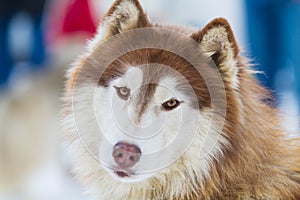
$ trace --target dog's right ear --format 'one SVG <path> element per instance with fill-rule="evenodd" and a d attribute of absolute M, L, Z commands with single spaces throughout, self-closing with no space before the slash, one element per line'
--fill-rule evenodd
<path fill-rule="evenodd" d="M 124 31 L 142 27 L 146 27 L 149 26 L 149 22 L 146 15 L 143 10 L 141 5 L 138 0 L 116 0 L 112 6 L 103 18 L 102 20 L 98 31 L 100 35 L 101 39 L 106 39 L 116 34 L 120 33 Z"/>
<path fill-rule="evenodd" d="M 231 84 L 234 88 L 238 88 L 238 75 L 239 69 L 237 65 L 238 61 L 239 52 L 239 48 L 236 41 L 232 30 L 227 20 L 223 18 L 217 18 L 213 20 L 201 30 L 191 35 L 191 39 L 192 38 L 199 43 L 202 49 L 204 54 L 211 58 L 219 69 L 225 81 Z"/>

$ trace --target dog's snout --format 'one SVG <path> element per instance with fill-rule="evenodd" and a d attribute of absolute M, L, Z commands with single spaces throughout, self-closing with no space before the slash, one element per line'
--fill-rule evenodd
<path fill-rule="evenodd" d="M 126 143 L 127 142 L 118 142 L 113 148 L 113 152 L 112 154 L 115 161 L 118 166 L 122 168 L 129 168 L 135 165 L 139 160 L 141 156 L 141 151 L 139 147 L 135 145 Z"/>

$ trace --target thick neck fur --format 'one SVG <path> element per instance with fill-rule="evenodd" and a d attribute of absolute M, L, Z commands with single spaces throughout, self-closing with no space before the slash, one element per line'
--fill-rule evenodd
<path fill-rule="evenodd" d="M 228 89 L 227 94 L 227 124 L 224 131 L 231 143 L 230 147 L 225 149 L 223 157 L 211 166 L 210 176 L 206 180 L 206 184 L 203 191 L 203 199 L 298 199 L 300 192 L 300 175 L 299 173 L 300 165 L 298 156 L 300 152 L 292 142 L 286 139 L 288 133 L 282 130 L 277 110 L 273 108 L 270 102 L 270 97 L 267 91 L 257 84 L 256 80 L 252 77 L 247 69 L 242 69 L 239 75 L 239 92 Z M 236 113 L 240 113 L 239 117 Z"/>

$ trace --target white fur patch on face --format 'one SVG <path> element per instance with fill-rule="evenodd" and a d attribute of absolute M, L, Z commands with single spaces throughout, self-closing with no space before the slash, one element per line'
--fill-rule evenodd
<path fill-rule="evenodd" d="M 114 80 L 112 80 L 107 88 L 100 87 L 96 89 L 95 96 L 95 104 L 94 106 L 96 117 L 98 121 L 99 125 L 103 130 L 102 134 L 104 134 L 111 143 L 114 144 L 122 140 L 122 139 L 117 136 L 121 135 L 117 132 L 122 132 L 119 127 L 121 123 L 130 124 L 132 123 L 129 117 L 128 108 L 128 101 L 120 98 L 117 94 L 115 87 L 125 87 L 129 89 L 131 94 L 135 93 L 136 90 L 141 86 L 143 78 L 143 74 L 142 70 L 137 67 L 130 67 L 122 77 L 119 77 Z M 110 130 L 115 129 L 117 130 Z"/>
<path fill-rule="evenodd" d="M 145 175 L 139 177 L 144 177 L 148 172 L 151 173 L 162 166 L 168 165 L 166 161 L 178 154 L 176 149 L 165 151 L 165 153 L 160 155 L 156 162 L 153 162 L 153 156 L 163 149 L 167 147 L 181 127 L 177 120 L 181 121 L 181 109 L 177 109 L 171 112 L 162 111 L 161 107 L 162 103 L 176 96 L 181 99 L 186 99 L 183 95 L 176 91 L 174 87 L 170 88 L 173 82 L 159 84 L 151 102 L 149 102 L 148 108 L 142 116 L 140 124 L 136 124 L 134 120 L 136 115 L 136 108 L 138 107 L 137 102 L 131 99 L 135 99 L 137 94 L 138 89 L 142 87 L 143 73 L 139 67 L 130 67 L 123 76 L 111 81 L 108 88 L 98 87 L 95 96 L 95 106 L 94 104 L 95 113 L 101 132 L 102 137 L 100 142 L 99 153 L 99 157 L 102 162 L 108 168 L 117 168 L 112 156 L 112 150 L 114 145 L 122 141 L 137 145 L 143 153 L 140 160 L 131 170 L 137 173 L 142 173 Z M 118 97 L 114 86 L 121 87 L 126 87 L 131 90 L 131 95 L 130 100 L 124 100 Z"/>
<path fill-rule="evenodd" d="M 176 137 L 181 138 L 178 140 L 174 140 L 172 146 L 171 152 L 168 152 L 170 156 L 177 157 L 171 154 L 180 154 L 186 168 L 190 169 L 189 174 L 197 174 L 197 178 L 200 179 L 209 174 L 210 166 L 213 158 L 217 158 L 217 155 L 222 154 L 222 146 L 228 144 L 227 140 L 221 136 L 219 130 L 216 130 L 212 121 L 210 108 L 200 112 L 196 109 L 192 109 L 189 105 L 193 97 L 187 96 L 179 91 L 176 87 L 177 83 L 176 79 L 168 77 L 161 81 L 154 96 L 154 103 L 163 102 L 171 98 L 175 98 L 183 102 L 181 105 L 181 111 L 180 116 L 172 114 L 168 115 L 168 124 L 180 124 L 182 128 Z M 166 168 L 166 173 L 172 173 L 173 167 L 178 168 L 176 161 L 170 168 Z M 172 136 L 168 134 L 166 140 L 171 140 Z M 185 148 L 183 153 L 183 147 Z"/>
<path fill-rule="evenodd" d="M 130 98 L 134 99 L 136 93 L 143 83 L 143 72 L 141 68 L 137 67 L 130 67 L 124 75 L 110 82 L 109 87 L 98 87 L 95 93 L 94 104 L 95 114 L 101 133 L 98 133 L 100 138 L 98 150 L 99 150 L 99 159 L 108 173 L 121 182 L 131 182 L 142 181 L 147 178 L 152 177 L 158 177 L 172 169 L 173 163 L 176 163 L 179 159 L 183 160 L 186 165 L 191 167 L 192 171 L 197 169 L 199 173 L 198 178 L 209 173 L 209 166 L 211 159 L 221 152 L 221 148 L 219 140 L 219 133 L 211 131 L 212 127 L 211 119 L 208 112 L 201 114 L 198 110 L 191 108 L 189 103 L 192 97 L 188 97 L 176 88 L 176 78 L 168 77 L 160 80 L 151 101 L 149 103 L 148 108 L 143 115 L 142 120 L 148 121 L 145 126 L 138 126 L 132 119 L 135 114 L 138 101 L 124 100 L 117 96 L 114 86 L 124 86 L 129 88 L 132 93 Z M 119 142 L 125 142 L 136 145 L 140 148 L 142 153 L 140 159 L 134 166 L 129 169 L 120 169 L 115 162 L 112 153 L 114 145 Z M 182 103 L 175 109 L 170 111 L 162 110 L 161 105 L 173 97 Z M 131 176 L 121 178 L 114 174 L 115 169 L 127 171 Z"/>
<path fill-rule="evenodd" d="M 125 74 L 120 78 L 118 78 L 112 81 L 110 85 L 116 86 L 119 87 L 125 86 L 131 90 L 131 93 L 133 93 L 140 87 L 141 87 L 143 79 L 143 72 L 140 68 L 136 67 L 129 67 Z"/>
<path fill-rule="evenodd" d="M 159 84 L 154 95 L 154 102 L 157 103 L 162 103 L 172 98 L 175 98 L 179 100 L 179 101 L 183 100 L 182 101 L 187 99 L 187 97 L 180 92 L 176 87 L 177 83 L 175 78 L 169 77 L 167 77 L 165 78 L 159 82 Z"/>

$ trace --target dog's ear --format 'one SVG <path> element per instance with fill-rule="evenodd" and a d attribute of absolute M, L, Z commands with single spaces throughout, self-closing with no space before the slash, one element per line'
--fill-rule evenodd
<path fill-rule="evenodd" d="M 239 49 L 236 42 L 233 32 L 229 24 L 226 19 L 222 18 L 218 18 L 213 20 L 208 24 L 204 28 L 198 32 L 194 33 L 191 37 L 199 43 L 204 53 L 213 60 L 218 67 L 222 75 L 224 80 L 235 86 L 237 85 L 237 73 L 238 75 L 237 58 L 239 53 Z"/>
<path fill-rule="evenodd" d="M 147 27 L 149 24 L 147 17 L 144 11 L 143 10 L 141 5 L 138 0 L 116 0 L 112 6 L 103 18 L 100 25 L 99 30 L 100 35 L 101 33 L 102 39 L 108 38 L 114 35 L 127 30 L 143 27 Z"/>

